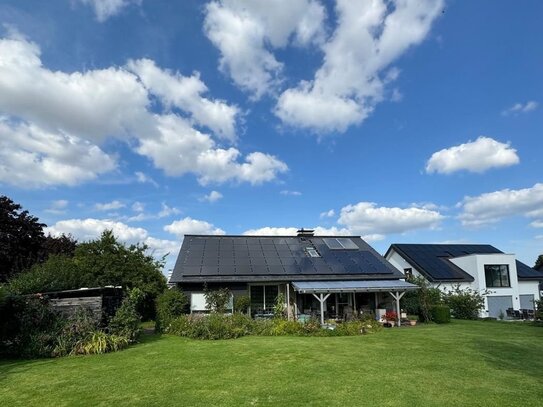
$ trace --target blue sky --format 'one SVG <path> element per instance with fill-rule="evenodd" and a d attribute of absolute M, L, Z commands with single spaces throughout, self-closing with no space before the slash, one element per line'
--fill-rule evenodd
<path fill-rule="evenodd" d="M 515 5 L 508 1 L 325 1 L 311 0 L 241 1 L 59 0 L 49 2 L 4 0 L 0 8 L 0 190 L 48 224 L 50 233 L 69 233 L 81 240 L 96 237 L 104 228 L 112 228 L 125 242 L 146 242 L 156 254 L 171 252 L 169 268 L 186 233 L 235 233 L 290 234 L 298 227 L 316 227 L 318 233 L 362 235 L 383 254 L 391 243 L 469 242 L 490 243 L 532 265 L 543 246 L 543 173 L 541 169 L 542 129 L 543 3 L 534 0 Z"/>

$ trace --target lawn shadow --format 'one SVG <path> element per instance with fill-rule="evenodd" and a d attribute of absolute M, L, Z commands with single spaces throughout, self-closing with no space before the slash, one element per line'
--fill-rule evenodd
<path fill-rule="evenodd" d="M 511 342 L 501 339 L 479 339 L 472 345 L 483 358 L 487 362 L 499 369 L 504 369 L 518 373 L 527 374 L 541 380 L 543 368 L 543 358 L 540 357 L 541 351 L 541 345 L 537 346 L 535 344 L 531 350 L 529 345 Z"/>
<path fill-rule="evenodd" d="M 0 359 L 0 382 L 7 378 L 9 374 L 15 371 L 19 373 L 27 371 L 38 365 L 50 364 L 54 362 L 54 359 Z"/>

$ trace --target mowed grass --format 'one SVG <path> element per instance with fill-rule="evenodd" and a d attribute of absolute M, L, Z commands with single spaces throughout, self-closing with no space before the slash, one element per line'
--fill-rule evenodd
<path fill-rule="evenodd" d="M 27 361 L 0 361 L 0 406 L 142 405 L 215 406 L 262 405 L 361 406 L 365 405 L 396 406 L 543 406 L 543 328 L 514 323 L 455 321 L 448 325 L 434 325 L 388 329 L 380 333 L 358 337 L 322 338 L 278 337 L 251 337 L 222 341 L 199 341 L 170 336 L 146 335 L 141 343 L 121 352 L 103 355 Z"/>

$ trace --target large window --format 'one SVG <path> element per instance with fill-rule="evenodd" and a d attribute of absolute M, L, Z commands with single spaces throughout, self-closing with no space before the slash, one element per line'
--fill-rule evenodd
<path fill-rule="evenodd" d="M 486 287 L 490 287 L 494 288 L 498 287 L 510 287 L 509 269 L 508 265 L 484 265 L 485 269 Z"/>
<path fill-rule="evenodd" d="M 258 314 L 263 314 L 267 313 L 272 312 L 278 295 L 278 285 L 263 285 L 261 286 L 251 286 L 250 292 L 251 294 L 251 312 L 253 315 Z"/>

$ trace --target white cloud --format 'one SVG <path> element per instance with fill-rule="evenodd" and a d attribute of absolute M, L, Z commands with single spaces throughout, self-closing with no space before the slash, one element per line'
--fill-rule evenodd
<path fill-rule="evenodd" d="M 46 187 L 56 185 L 66 185 L 71 186 L 94 179 L 101 174 L 111 171 L 116 168 L 115 160 L 95 145 L 89 142 L 68 134 L 49 132 L 33 124 L 15 123 L 0 117 L 0 182 L 24 188 Z"/>
<path fill-rule="evenodd" d="M 321 41 L 324 35 L 323 22 L 325 18 L 325 8 L 315 0 L 254 0 L 249 2 L 241 0 L 211 1 L 205 8 L 204 32 L 221 54 L 220 69 L 231 77 L 235 84 L 252 94 L 255 99 L 277 87 L 281 80 L 282 63 L 278 61 L 272 51 L 291 44 L 302 46 Z"/>
<path fill-rule="evenodd" d="M 530 226 L 531 226 L 535 228 L 543 228 L 543 220 L 537 220 L 532 222 L 531 221 Z"/>
<path fill-rule="evenodd" d="M 93 7 L 96 17 L 99 22 L 104 22 L 109 18 L 120 13 L 122 9 L 123 9 L 131 4 L 140 4 L 142 0 L 77 0 L 84 4 Z"/>
<path fill-rule="evenodd" d="M 49 70 L 43 67 L 38 46 L 21 38 L 0 39 L 0 111 L 33 123 L 49 132 L 73 135 L 96 142 L 103 141 L 107 135 L 126 136 L 143 125 L 142 132 L 149 131 L 149 116 L 146 109 L 148 102 L 147 93 L 133 74 L 118 68 L 114 68 L 68 73 Z"/>
<path fill-rule="evenodd" d="M 138 201 L 135 201 L 132 206 L 132 210 L 136 212 L 143 212 L 145 208 L 145 204 L 142 203 Z"/>
<path fill-rule="evenodd" d="M 115 200 L 110 202 L 104 203 L 98 203 L 94 205 L 94 209 L 100 211 L 109 211 L 119 209 L 126 207 L 126 205 L 118 200 Z"/>
<path fill-rule="evenodd" d="M 242 235 L 254 235 L 275 236 L 296 236 L 298 228 L 294 227 L 261 227 L 263 228 L 252 229 L 246 230 Z"/>
<path fill-rule="evenodd" d="M 481 173 L 491 168 L 505 167 L 518 164 L 520 161 L 515 149 L 511 148 L 510 143 L 502 143 L 491 138 L 482 136 L 475 141 L 472 141 L 435 152 L 428 161 L 426 167 L 426 172 L 431 173 L 435 172 L 445 174 L 449 174 L 458 171 L 465 170 L 473 172 Z"/>
<path fill-rule="evenodd" d="M 142 228 L 138 228 L 130 227 L 123 223 L 110 220 L 88 218 L 86 219 L 71 219 L 59 221 L 52 226 L 46 228 L 44 232 L 49 233 L 55 236 L 62 234 L 69 234 L 79 241 L 86 241 L 94 239 L 100 236 L 103 231 L 108 230 L 112 230 L 115 235 L 122 241 L 128 243 L 133 243 L 144 242 L 148 236 L 148 232 Z"/>
<path fill-rule="evenodd" d="M 167 114 L 151 113 L 150 94 L 138 77 L 124 68 L 113 67 L 102 69 L 68 73 L 50 70 L 43 66 L 38 46 L 13 33 L 12 38 L 0 39 L 0 114 L 8 117 L 2 120 L 2 131 L 8 135 L 2 138 L 0 180 L 30 187 L 56 185 L 73 185 L 93 179 L 99 175 L 115 168 L 115 162 L 97 146 L 111 138 L 123 140 L 138 152 L 152 160 L 156 166 L 170 175 L 196 174 L 202 184 L 231 181 L 258 184 L 269 181 L 288 169 L 285 163 L 270 155 L 259 152 L 252 152 L 243 157 L 237 148 L 220 148 L 210 135 L 197 131 L 190 121 L 171 111 Z M 189 95 L 186 108 L 195 120 L 203 123 L 225 137 L 232 135 L 227 112 L 223 121 L 219 116 L 230 108 L 222 102 L 212 101 L 199 97 L 206 85 L 193 79 L 198 89 Z M 135 172 L 138 182 L 157 183 L 141 172 Z M 154 68 L 174 82 L 179 78 Z M 56 144 L 66 144 L 66 148 L 48 148 Z"/>
<path fill-rule="evenodd" d="M 206 201 L 212 203 L 217 201 L 223 198 L 223 196 L 220 192 L 213 190 L 208 194 L 203 197 L 202 197 L 201 201 Z"/>
<path fill-rule="evenodd" d="M 543 184 L 539 183 L 532 187 L 518 190 L 505 189 L 498 191 L 487 193 L 474 197 L 466 196 L 463 201 L 457 205 L 462 208 L 462 212 L 459 217 L 463 225 L 470 226 L 476 226 L 495 223 L 506 217 L 517 215 L 524 215 L 530 217 L 536 217 L 543 216 Z"/>
<path fill-rule="evenodd" d="M 509 108 L 502 111 L 502 115 L 505 116 L 513 115 L 517 115 L 521 113 L 526 113 L 535 110 L 539 106 L 538 102 L 534 101 L 529 101 L 525 103 L 517 103 L 512 106 Z"/>
<path fill-rule="evenodd" d="M 273 180 L 280 173 L 288 171 L 287 165 L 273 156 L 258 152 L 248 154 L 243 163 L 239 163 L 238 159 L 241 154 L 237 149 L 232 147 L 227 149 L 218 148 L 213 140 L 208 136 L 191 127 L 186 121 L 176 115 L 165 115 L 157 118 L 160 137 L 142 140 L 137 152 L 151 158 L 156 166 L 164 170 L 168 175 L 177 176 L 190 172 L 198 175 L 199 182 L 204 185 L 212 183 L 223 183 L 231 180 L 241 182 L 248 182 L 254 185 Z"/>
<path fill-rule="evenodd" d="M 167 204 L 163 203 L 161 205 L 161 211 L 157 214 L 158 218 L 162 218 L 167 217 L 178 214 L 182 213 L 181 212 L 178 208 L 173 207 L 169 207 Z"/>
<path fill-rule="evenodd" d="M 138 171 L 134 173 L 136 177 L 137 182 L 140 183 L 149 183 L 156 187 L 158 187 L 159 186 L 157 182 L 155 181 L 150 177 L 142 172 Z"/>
<path fill-rule="evenodd" d="M 208 92 L 207 86 L 200 79 L 198 72 L 189 77 L 186 77 L 177 72 L 173 73 L 167 70 L 160 69 L 152 60 L 142 59 L 134 61 L 129 61 L 128 66 L 129 70 L 137 74 L 144 85 L 150 93 L 156 95 L 167 108 L 175 107 L 189 113 L 195 124 L 209 128 L 214 134 L 232 141 L 236 140 L 236 120 L 240 113 L 238 108 L 223 101 L 206 99 L 201 95 Z"/>
<path fill-rule="evenodd" d="M 311 129 L 317 132 L 344 132 L 349 126 L 361 123 L 372 111 L 377 103 L 383 99 L 385 86 L 397 78 L 399 71 L 395 69 L 386 71 L 391 63 L 407 51 L 410 47 L 423 41 L 427 35 L 433 22 L 442 9 L 443 2 L 439 0 L 399 1 L 391 2 L 380 0 L 371 1 L 363 0 L 338 0 L 336 6 L 337 26 L 333 35 L 322 47 L 324 54 L 323 64 L 317 71 L 313 79 L 300 82 L 297 87 L 285 90 L 279 98 L 275 110 L 276 115 L 287 125 Z"/>
<path fill-rule="evenodd" d="M 444 218 L 438 211 L 413 207 L 406 208 L 392 207 L 378 207 L 375 203 L 369 202 L 360 202 L 354 205 L 347 205 L 341 209 L 338 224 L 343 225 L 355 234 L 369 235 L 373 235 L 375 239 L 383 235 L 395 233 L 404 233 L 412 230 L 421 229 L 435 229 Z"/>
<path fill-rule="evenodd" d="M 295 227 L 262 227 L 261 228 L 245 230 L 242 235 L 280 236 L 296 236 L 299 228 Z M 315 236 L 350 236 L 357 235 L 347 228 L 330 227 L 329 228 L 318 226 L 313 228 Z M 385 236 L 374 234 L 360 236 L 365 240 L 368 241 L 382 240 Z"/>
<path fill-rule="evenodd" d="M 335 211 L 334 209 L 330 209 L 330 210 L 320 213 L 319 217 L 322 219 L 323 218 L 330 218 L 335 216 Z"/>
<path fill-rule="evenodd" d="M 302 194 L 301 192 L 297 191 L 285 190 L 280 191 L 281 196 L 282 195 L 289 196 L 301 196 Z"/>
<path fill-rule="evenodd" d="M 208 222 L 200 220 L 193 219 L 189 217 L 186 217 L 183 219 L 175 221 L 170 224 L 165 226 L 164 230 L 168 232 L 178 236 L 180 238 L 188 234 L 218 235 L 224 235 L 225 231 L 219 228 L 217 228 L 212 224 Z"/>

